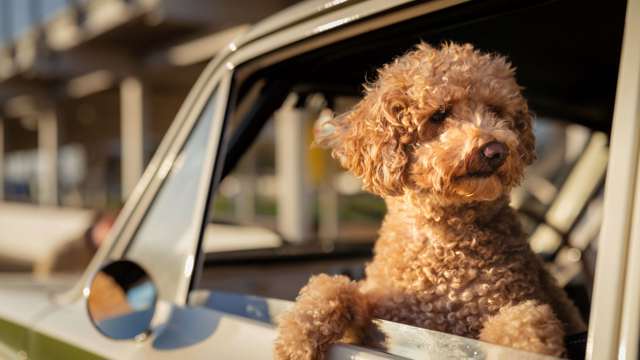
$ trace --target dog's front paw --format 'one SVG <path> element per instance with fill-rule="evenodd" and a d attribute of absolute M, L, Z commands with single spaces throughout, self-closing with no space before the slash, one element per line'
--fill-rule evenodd
<path fill-rule="evenodd" d="M 278 327 L 279 335 L 275 343 L 274 358 L 281 360 L 321 360 L 329 346 L 333 343 L 340 340 L 352 330 L 357 330 L 369 320 L 367 302 L 363 295 L 359 292 L 357 283 L 350 281 L 346 276 L 330 276 L 322 274 L 311 278 L 309 282 L 301 291 L 293 308 L 281 316 L 278 321 Z"/>
<path fill-rule="evenodd" d="M 297 335 L 294 333 L 288 333 L 279 336 L 275 343 L 274 354 L 274 360 L 322 360 L 324 357 L 317 347 L 312 344 L 299 333 Z"/>
<path fill-rule="evenodd" d="M 565 353 L 564 340 L 564 332 L 562 324 L 555 315 L 549 305 L 538 303 L 534 301 L 527 301 L 520 304 L 503 308 L 495 315 L 491 317 L 484 323 L 483 328 L 479 336 L 480 340 L 517 349 L 554 356 L 561 356 Z"/>

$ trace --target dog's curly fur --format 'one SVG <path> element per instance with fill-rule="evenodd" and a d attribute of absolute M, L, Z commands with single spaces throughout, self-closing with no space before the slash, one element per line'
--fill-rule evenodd
<path fill-rule="evenodd" d="M 366 87 L 365 96 L 352 111 L 321 126 L 315 141 L 332 149 L 332 154 L 346 168 L 362 179 L 365 189 L 384 198 L 388 208 L 375 249 L 374 259 L 366 268 L 366 280 L 353 282 L 343 276 L 316 275 L 302 290 L 293 309 L 281 317 L 274 355 L 279 359 L 321 359 L 330 343 L 356 337 L 372 317 L 395 321 L 473 338 L 525 350 L 558 356 L 564 353 L 563 334 L 584 330 L 584 325 L 577 310 L 547 272 L 528 245 L 514 210 L 509 207 L 509 191 L 522 180 L 524 168 L 535 159 L 532 119 L 511 65 L 504 57 L 479 52 L 470 45 L 446 44 L 437 49 L 423 43 L 415 49 L 380 69 L 377 81 Z M 480 147 L 494 141 L 502 143 L 508 152 L 504 162 L 489 172 L 478 156 Z"/>

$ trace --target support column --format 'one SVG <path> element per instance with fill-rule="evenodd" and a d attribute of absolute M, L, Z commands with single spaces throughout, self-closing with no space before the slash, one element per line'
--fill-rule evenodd
<path fill-rule="evenodd" d="M 311 217 L 311 206 L 307 186 L 307 166 L 306 162 L 307 150 L 305 139 L 307 114 L 305 110 L 296 107 L 298 100 L 297 95 L 293 94 L 285 102 L 282 107 L 275 115 L 276 168 L 277 182 L 277 205 L 278 229 L 285 239 L 294 242 L 301 242 L 310 235 Z"/>
<path fill-rule="evenodd" d="M 330 158 L 330 152 L 319 148 L 318 146 L 311 149 L 312 174 L 318 187 L 318 203 L 319 207 L 318 216 L 318 236 L 323 247 L 326 249 L 332 248 L 339 234 L 339 195 L 333 183 L 334 179 L 335 171 L 334 167 Z M 325 107 L 320 113 L 316 122 L 320 124 L 325 123 L 333 118 L 333 111 Z"/>
<path fill-rule="evenodd" d="M 251 149 L 246 154 L 239 166 L 240 171 L 238 175 L 239 187 L 240 190 L 238 194 L 235 198 L 235 219 L 240 223 L 250 224 L 255 222 L 256 202 L 256 153 L 255 149 Z"/>
<path fill-rule="evenodd" d="M 142 175 L 144 168 L 144 146 L 145 124 L 147 120 L 148 112 L 147 98 L 144 86 L 140 78 L 134 76 L 130 76 L 122 80 L 120 87 L 121 141 L 121 179 L 122 199 L 126 200 Z"/>
<path fill-rule="evenodd" d="M 45 205 L 57 205 L 58 201 L 58 120 L 56 110 L 50 109 L 39 114 L 38 123 L 38 199 L 40 204 Z"/>

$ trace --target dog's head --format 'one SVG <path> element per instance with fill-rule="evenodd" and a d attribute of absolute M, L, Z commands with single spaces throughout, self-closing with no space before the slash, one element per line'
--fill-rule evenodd
<path fill-rule="evenodd" d="M 514 69 L 504 57 L 479 52 L 470 45 L 447 44 L 438 49 L 420 43 L 416 49 L 396 59 L 379 70 L 377 81 L 366 87 L 366 94 L 353 110 L 318 127 L 316 133 L 316 143 L 332 149 L 333 156 L 346 168 L 362 179 L 365 189 L 384 197 L 402 195 L 409 191 L 432 196 L 447 202 L 491 201 L 506 193 L 522 179 L 524 167 L 535 159 L 531 115 L 514 76 Z"/>

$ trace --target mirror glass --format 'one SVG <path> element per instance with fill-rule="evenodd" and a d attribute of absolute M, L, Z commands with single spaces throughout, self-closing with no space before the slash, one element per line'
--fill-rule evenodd
<path fill-rule="evenodd" d="M 120 340 L 143 337 L 149 332 L 151 323 L 155 310 L 157 298 L 157 288 L 146 271 L 136 263 L 128 260 L 119 260 L 103 267 L 94 277 L 87 293 L 87 306 L 90 318 L 98 330 L 107 337 Z"/>

